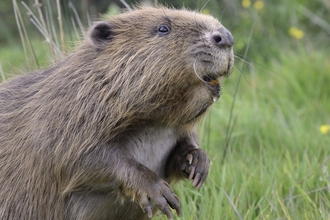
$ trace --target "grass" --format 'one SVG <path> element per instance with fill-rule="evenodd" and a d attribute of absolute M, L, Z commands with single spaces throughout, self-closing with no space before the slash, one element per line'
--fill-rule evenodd
<path fill-rule="evenodd" d="M 212 162 L 209 176 L 203 187 L 198 191 L 194 190 L 188 182 L 181 182 L 174 186 L 176 194 L 180 197 L 183 214 L 181 218 L 174 218 L 183 220 L 208 219 L 213 220 L 224 219 L 330 219 L 330 133 L 322 134 L 319 129 L 321 125 L 330 124 L 330 73 L 330 60 L 327 50 L 315 47 L 319 43 L 287 36 L 286 32 L 279 35 L 275 25 L 265 31 L 265 26 L 270 27 L 261 15 L 268 12 L 262 12 L 259 17 L 253 16 L 252 22 L 244 19 L 242 26 L 236 26 L 236 52 L 243 54 L 247 44 L 250 46 L 251 61 L 244 65 L 237 59 L 236 66 L 242 73 L 235 70 L 229 78 L 224 81 L 223 95 L 205 118 L 200 127 L 201 145 L 208 153 Z M 5 48 L 0 50 L 0 59 L 4 70 L 7 74 L 13 66 L 23 68 L 24 54 L 17 49 Z M 43 43 L 41 47 L 33 46 L 37 57 L 44 57 L 48 47 Z M 233 106 L 235 91 L 238 79 L 240 82 Z M 243 17 L 252 12 L 242 10 Z M 163 215 L 159 214 L 155 219 L 166 219 Z M 276 17 L 272 10 L 268 17 Z M 226 138 L 229 129 L 230 138 L 228 143 Z M 232 114 L 231 127 L 227 124 Z M 324 39 L 322 32 L 317 38 Z M 32 45 L 36 45 L 38 41 L 32 40 Z M 250 31 L 253 35 L 250 42 L 249 37 Z M 286 20 L 281 17 L 283 26 Z M 267 38 L 261 41 L 266 32 Z M 257 22 L 254 31 L 253 22 Z M 330 45 L 327 41 L 323 45 Z"/>
<path fill-rule="evenodd" d="M 230 106 L 233 100 L 232 96 L 239 73 L 235 71 L 231 77 L 225 81 L 225 90 L 222 97 L 205 119 L 205 132 L 202 142 L 203 147 L 207 150 L 212 162 L 210 174 L 207 181 L 201 190 L 197 192 L 192 190 L 187 182 L 179 184 L 176 189 L 184 209 L 184 215 L 181 219 L 330 219 L 330 213 L 330 135 L 320 133 L 319 128 L 322 124 L 329 123 L 330 119 L 329 115 L 330 105 L 327 101 L 329 97 L 330 63 L 325 54 L 317 52 L 311 54 L 301 51 L 282 55 L 279 66 L 277 62 L 270 65 L 271 74 L 261 74 L 264 68 L 257 68 L 256 74 L 243 71 L 248 81 L 241 82 L 234 110 L 234 116 L 236 120 L 225 161 L 223 162 L 224 145 Z"/>
<path fill-rule="evenodd" d="M 195 214 L 192 218 L 189 210 L 182 219 L 330 219 L 330 195 L 329 197 L 330 183 L 329 167 L 330 161 L 330 136 L 319 133 L 319 126 L 330 121 L 329 113 L 330 105 L 327 101 L 329 97 L 329 59 L 322 53 L 316 52 L 311 54 L 301 51 L 283 55 L 279 63 L 273 63 L 269 68 L 273 70 L 270 75 L 266 74 L 262 75 L 262 68 L 257 70 L 257 74 L 245 72 L 248 82 L 242 82 L 237 98 L 234 113 L 236 120 L 227 156 L 224 163 L 222 163 L 224 137 L 226 132 L 226 124 L 230 109 L 225 106 L 231 105 L 232 97 L 229 92 L 233 92 L 238 73 L 234 72 L 230 79 L 225 82 L 225 93 L 206 119 L 211 125 L 209 142 L 204 141 L 203 145 L 211 156 L 213 163 L 205 191 L 201 192 L 202 197 L 207 197 L 204 201 L 214 201 L 202 207 L 206 213 L 215 213 L 212 217 Z"/>
<path fill-rule="evenodd" d="M 0 62 L 2 66 L 4 74 L 5 74 L 5 78 L 9 78 L 17 74 L 26 72 L 27 71 L 31 71 L 41 67 L 48 66 L 51 62 L 51 56 L 47 46 L 43 41 L 42 39 L 33 39 L 31 43 L 35 51 L 39 66 L 32 62 L 27 61 L 22 49 L 19 45 L 15 46 L 8 45 L 1 45 L 0 58 Z M 1 80 L 3 78 L 0 78 L 0 82 Z"/>

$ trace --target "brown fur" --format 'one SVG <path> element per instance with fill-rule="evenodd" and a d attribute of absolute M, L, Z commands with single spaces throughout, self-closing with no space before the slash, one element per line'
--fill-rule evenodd
<path fill-rule="evenodd" d="M 141 220 L 151 216 L 158 208 L 171 219 L 172 217 L 169 207 L 173 208 L 180 214 L 179 200 L 170 189 L 167 182 L 185 177 L 193 180 L 193 184 L 197 189 L 202 185 L 208 173 L 209 161 L 204 151 L 199 148 L 194 127 L 196 122 L 219 96 L 219 83 L 213 78 L 229 75 L 233 64 L 233 39 L 230 33 L 213 17 L 183 10 L 174 10 L 163 8 L 142 7 L 131 12 L 127 12 L 95 24 L 89 31 L 89 35 L 77 50 L 58 63 L 48 69 L 21 76 L 0 85 L 0 219 L 128 219 Z M 159 32 L 160 25 L 165 25 L 170 32 Z"/>

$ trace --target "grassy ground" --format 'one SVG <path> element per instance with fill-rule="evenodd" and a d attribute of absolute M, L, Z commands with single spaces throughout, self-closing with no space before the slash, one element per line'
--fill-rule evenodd
<path fill-rule="evenodd" d="M 173 188 L 181 200 L 183 212 L 182 220 L 209 219 L 330 219 L 330 132 L 326 132 L 330 121 L 330 59 L 328 55 L 329 38 L 322 38 L 322 33 L 306 36 L 308 33 L 292 29 L 286 24 L 287 20 L 281 16 L 277 18 L 273 11 L 285 9 L 281 6 L 276 8 L 266 7 L 269 1 L 265 1 L 264 11 L 259 12 L 259 18 L 250 8 L 261 10 L 260 6 L 253 5 L 246 7 L 249 1 L 245 0 L 241 12 L 241 18 L 233 26 L 236 43 L 235 51 L 242 58 L 248 44 L 248 63 L 244 64 L 237 59 L 236 66 L 241 72 L 235 70 L 229 78 L 224 80 L 223 95 L 202 122 L 200 127 L 201 145 L 208 153 L 212 162 L 209 176 L 203 187 L 198 191 L 194 190 L 187 181 L 179 183 Z M 17 69 L 28 69 L 23 52 L 19 47 L 2 47 L 0 51 L 0 61 L 6 74 L 12 71 L 18 73 Z M 35 52 L 43 64 L 51 54 L 44 55 L 47 47 L 38 39 L 32 44 L 40 43 Z M 315 37 L 319 42 L 310 42 L 306 37 Z M 276 27 L 275 22 L 282 22 L 283 25 Z M 166 219 L 161 214 L 155 219 Z M 237 96 L 234 95 L 238 83 Z M 262 15 L 267 15 L 268 21 Z M 318 47 L 323 44 L 326 48 Z M 295 21 L 295 26 L 300 23 Z M 309 28 L 307 24 L 304 28 Z"/>
<path fill-rule="evenodd" d="M 240 84 L 239 90 L 234 110 L 235 123 L 228 148 L 224 157 L 228 119 L 233 98 L 232 94 L 239 74 L 235 71 L 231 78 L 225 81 L 224 94 L 204 121 L 205 132 L 202 140 L 203 146 L 211 157 L 212 163 L 210 175 L 204 186 L 198 193 L 187 187 L 188 183 L 180 184 L 177 189 L 185 211 L 182 219 L 330 219 L 330 213 L 330 138 L 329 134 L 323 134 L 319 131 L 320 126 L 330 122 L 329 110 L 330 60 L 323 54 L 318 53 L 308 54 L 301 51 L 290 54 L 285 54 L 280 60 L 280 64 L 274 63 L 269 67 L 272 71 L 260 69 L 250 75 L 243 71 L 247 79 Z"/>

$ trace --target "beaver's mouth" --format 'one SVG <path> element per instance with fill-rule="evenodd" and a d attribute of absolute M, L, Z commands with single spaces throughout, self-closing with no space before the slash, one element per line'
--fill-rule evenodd
<path fill-rule="evenodd" d="M 219 97 L 220 89 L 220 87 L 219 76 L 212 74 L 208 74 L 204 76 L 203 75 L 203 80 L 207 85 L 211 91 L 212 93 L 215 97 Z"/>

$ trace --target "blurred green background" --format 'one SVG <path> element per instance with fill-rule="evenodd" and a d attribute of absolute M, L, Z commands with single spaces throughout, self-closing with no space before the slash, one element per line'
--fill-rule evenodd
<path fill-rule="evenodd" d="M 209 177 L 202 189 L 196 192 L 187 181 L 175 185 L 175 191 L 180 198 L 184 216 L 176 219 L 330 219 L 330 56 L 330 0 L 244 0 L 240 1 L 226 0 L 170 0 L 164 1 L 158 0 L 161 4 L 178 8 L 184 7 L 217 17 L 235 36 L 235 69 L 230 77 L 224 80 L 222 96 L 202 122 L 200 128 L 201 145 L 208 153 L 212 162 Z M 2 80 L 13 75 L 43 67 L 55 62 L 72 49 L 82 36 L 82 32 L 103 13 L 117 14 L 124 5 L 119 1 L 60 0 L 60 8 L 56 1 L 46 0 L 24 0 L 31 13 L 18 1 L 16 17 L 13 8 L 13 1 L 0 1 L 0 71 Z M 42 16 L 45 24 L 38 29 L 33 23 L 42 22 Z M 17 24 L 18 19 L 20 27 L 25 27 L 21 38 Z M 59 8 L 61 12 L 61 25 L 58 19 Z M 166 219 L 160 213 L 157 219 Z M 135 2 L 126 0 L 129 5 Z M 148 3 L 154 4 L 155 0 Z M 42 34 L 41 28 L 46 34 Z"/>

